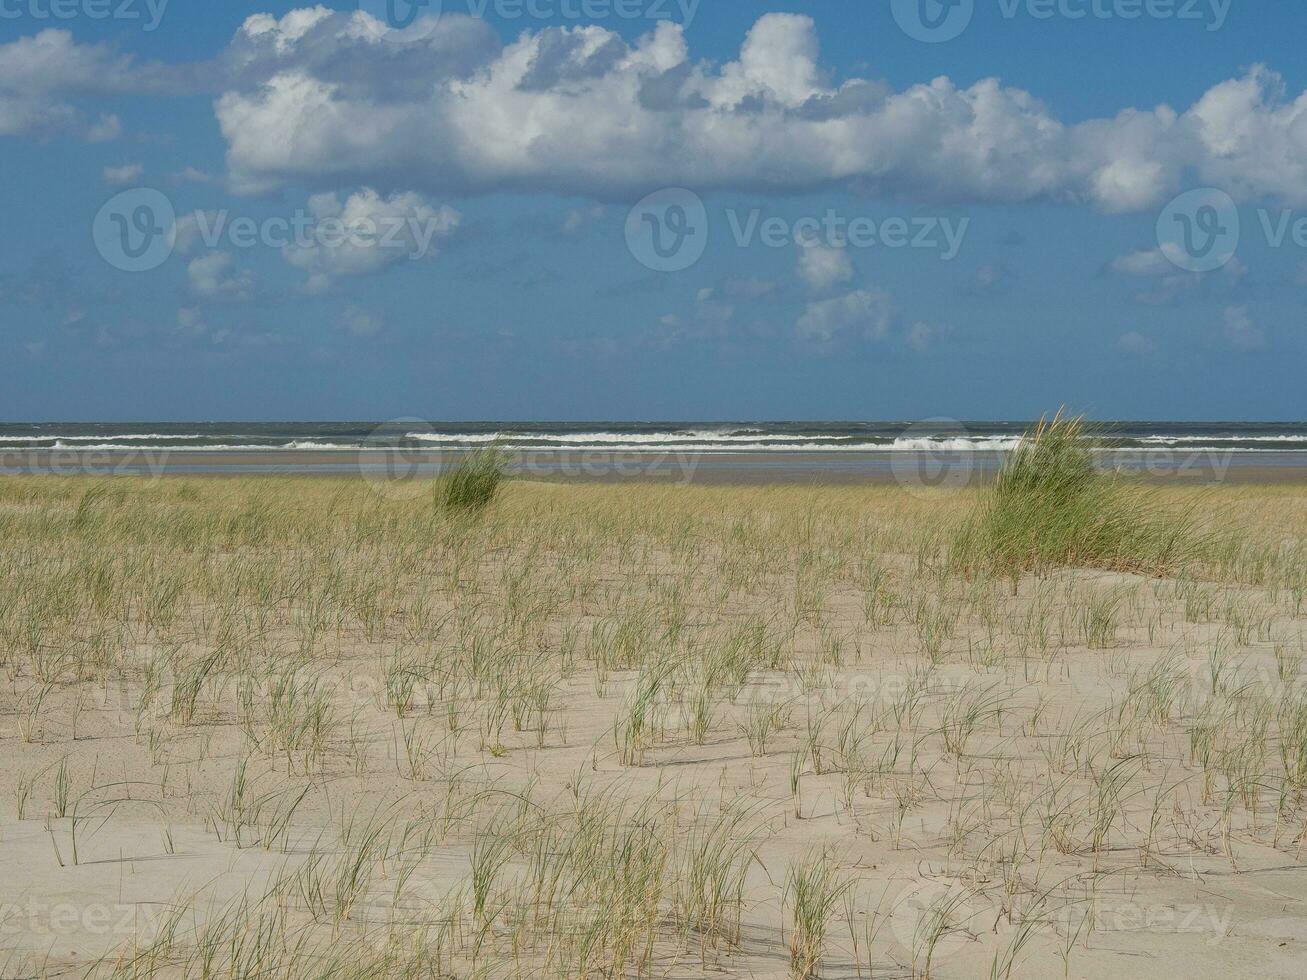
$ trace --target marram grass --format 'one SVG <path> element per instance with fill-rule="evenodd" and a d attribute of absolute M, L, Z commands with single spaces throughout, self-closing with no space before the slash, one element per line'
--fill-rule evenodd
<path fill-rule="evenodd" d="M 1042 420 L 1011 454 L 994 483 L 982 495 L 973 512 L 962 524 L 953 546 L 954 559 L 961 567 L 1015 577 L 1026 571 L 1042 571 L 1054 567 L 1081 567 L 1154 575 L 1174 575 L 1203 554 L 1210 543 L 1199 534 L 1191 510 L 1163 506 L 1156 491 L 1124 475 L 1099 469 L 1094 461 L 1095 436 L 1080 418 L 1064 418 L 1060 413 L 1051 420 Z"/>
<path fill-rule="evenodd" d="M 445 508 L 456 511 L 481 512 L 493 502 L 505 475 L 505 458 L 502 448 L 493 444 L 469 454 L 448 474 L 439 482 L 437 491 L 438 499 Z"/>

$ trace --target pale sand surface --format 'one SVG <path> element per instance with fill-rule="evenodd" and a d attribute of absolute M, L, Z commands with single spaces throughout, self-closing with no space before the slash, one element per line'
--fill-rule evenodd
<path fill-rule="evenodd" d="M 784 484 L 816 485 L 930 483 L 942 478 L 947 488 L 981 484 L 994 476 L 1005 457 L 1000 453 L 826 452 L 716 453 L 664 452 L 620 453 L 535 451 L 515 455 L 511 468 L 521 478 L 554 482 L 642 482 L 733 486 Z M 212 476 L 281 475 L 383 478 L 401 473 L 427 479 L 457 463 L 462 454 L 419 451 L 188 451 L 183 449 L 140 452 L 33 451 L 0 453 L 0 475 L 51 475 Z M 1103 455 L 1103 466 L 1118 466 L 1153 482 L 1187 485 L 1307 483 L 1307 452 L 1238 452 L 1197 450 L 1172 452 L 1129 452 Z"/>
<path fill-rule="evenodd" d="M 305 976 L 328 955 L 440 945 L 443 959 L 423 976 L 613 976 L 734 977 L 791 977 L 787 870 L 822 847 L 849 892 L 832 904 L 821 977 L 988 977 L 1012 955 L 1016 977 L 1295 978 L 1307 975 L 1307 813 L 1289 726 L 1304 697 L 1306 486 L 1168 492 L 1215 525 L 1237 522 L 1249 544 L 1183 582 L 1071 569 L 1010 583 L 963 580 L 942 571 L 939 535 L 971 497 L 885 489 L 740 489 L 511 485 L 485 519 L 470 526 L 433 515 L 428 499 L 378 493 L 356 480 L 115 481 L 87 497 L 90 480 L 0 481 L 3 688 L 0 733 L 0 977 L 50 975 L 138 955 L 177 909 L 175 941 L 134 966 L 137 976 L 199 976 L 207 922 L 213 976 Z M 684 919 L 685 855 L 699 835 L 735 809 L 740 813 L 740 923 L 717 938 Z M 620 930 L 595 933 L 616 869 L 604 847 L 566 858 L 579 815 L 608 798 L 608 845 L 624 834 L 655 855 L 653 881 L 623 909 L 638 949 L 617 958 Z M 575 887 L 570 904 L 556 897 L 543 915 L 530 882 L 544 865 Z M 655 675 L 663 679 L 643 737 L 630 736 L 632 697 Z M 260 922 L 278 952 L 235 968 L 231 935 L 258 936 Z M 786 707 L 763 743 L 746 734 L 769 705 Z M 469 877 L 478 856 L 493 871 L 479 912 Z M 358 855 L 357 889 L 344 888 L 341 867 Z M 583 935 L 602 935 L 587 966 L 578 952 Z M 511 842 L 493 862 L 484 856 L 493 841 Z"/>

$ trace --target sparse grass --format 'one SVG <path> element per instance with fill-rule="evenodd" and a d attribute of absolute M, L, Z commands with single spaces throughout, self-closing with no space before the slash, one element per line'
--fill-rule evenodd
<path fill-rule="evenodd" d="M 1086 901 L 1066 880 L 1114 879 L 1141 902 L 1172 903 L 1177 874 L 1223 882 L 1257 864 L 1293 866 L 1307 847 L 1307 727 L 1302 600 L 1307 501 L 1298 489 L 1148 489 L 1098 473 L 1086 494 L 1074 489 L 1080 443 L 1044 433 L 1002 498 L 1024 540 L 964 564 L 947 530 L 988 515 L 999 489 L 913 497 L 889 488 L 686 488 L 502 483 L 477 521 L 463 508 L 373 494 L 360 482 L 278 479 L 90 482 L 54 479 L 0 481 L 0 717 L 10 757 L 0 787 L 25 825 L 0 839 L 0 851 L 40 834 L 40 854 L 62 895 L 100 862 L 119 861 L 135 918 L 129 930 L 92 938 L 104 961 L 65 963 L 6 932 L 0 958 L 95 977 L 439 977 L 560 980 L 767 975 L 788 959 L 794 976 L 954 975 L 992 962 L 994 974 L 1112 976 L 1120 961 L 1090 916 L 1056 917 Z M 918 882 L 950 882 L 916 930 L 862 903 L 849 881 Z M 1131 552 L 1094 509 L 1107 500 L 1129 504 L 1120 514 L 1184 530 L 1172 552 Z"/>
<path fill-rule="evenodd" d="M 826 947 L 827 936 L 836 908 L 854 883 L 852 878 L 839 871 L 829 854 L 823 850 L 806 856 L 789 869 L 785 890 L 785 904 L 789 912 L 790 936 L 789 940 L 790 974 L 793 980 L 806 980 L 819 976 Z"/>

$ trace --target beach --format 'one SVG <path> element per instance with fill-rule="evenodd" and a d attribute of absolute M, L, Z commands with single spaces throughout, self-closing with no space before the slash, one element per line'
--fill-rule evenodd
<path fill-rule="evenodd" d="M 974 568 L 956 541 L 985 488 L 774 480 L 766 462 L 747 461 L 730 485 L 509 479 L 483 511 L 450 511 L 433 481 L 228 474 L 226 479 L 11 476 L 0 484 L 5 684 L 0 839 L 7 971 L 16 976 L 83 970 L 118 976 L 200 976 L 208 963 L 240 976 L 364 975 L 523 976 L 937 977 L 1300 976 L 1306 942 L 1299 857 L 1307 835 L 1304 658 L 1307 482 L 1153 486 L 1143 499 L 1205 542 L 1192 558 L 1144 557 L 1007 572 Z"/>
<path fill-rule="evenodd" d="M 537 450 L 512 453 L 508 469 L 519 478 L 538 481 L 763 486 L 773 484 L 826 485 L 942 485 L 951 488 L 982 485 L 999 471 L 1005 454 L 993 451 L 839 452 L 630 452 Z M 383 483 L 394 479 L 428 481 L 457 466 L 468 450 L 425 451 L 420 449 L 332 450 L 62 450 L 0 451 L 0 475 L 176 477 L 181 476 L 309 476 L 358 479 Z M 1152 482 L 1207 485 L 1281 483 L 1307 483 L 1307 451 L 1241 453 L 1204 450 L 1176 452 L 1104 452 L 1099 460 L 1103 469 L 1118 468 Z"/>
<path fill-rule="evenodd" d="M 374 484 L 434 479 L 479 449 L 492 444 L 504 449 L 512 475 L 525 480 L 739 486 L 777 484 L 826 485 L 893 484 L 910 489 L 950 489 L 981 485 L 992 479 L 1031 422 L 964 422 L 936 419 L 914 422 L 458 423 L 403 419 L 380 423 L 57 423 L 0 425 L 0 475 L 172 476 L 266 475 L 359 478 Z M 1153 482 L 1204 485 L 1307 481 L 1307 425 L 1296 423 L 1115 422 L 1099 425 L 1098 468 L 1122 470 Z"/>

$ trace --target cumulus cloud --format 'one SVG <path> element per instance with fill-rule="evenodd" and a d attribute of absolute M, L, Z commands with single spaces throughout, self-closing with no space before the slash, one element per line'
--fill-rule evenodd
<path fill-rule="evenodd" d="M 119 117 L 115 114 L 102 114 L 96 123 L 91 124 L 87 130 L 85 137 L 88 142 L 95 143 L 111 142 L 118 139 L 122 136 L 123 129 Z"/>
<path fill-rule="evenodd" d="M 192 166 L 187 166 L 180 171 L 172 175 L 171 179 L 176 183 L 208 183 L 212 181 L 212 177 L 207 173 Z"/>
<path fill-rule="evenodd" d="M 130 57 L 119 54 L 106 44 L 78 44 L 68 31 L 49 29 L 0 46 L 0 136 L 34 136 L 42 139 L 64 131 L 94 142 L 107 142 L 121 135 L 121 123 L 115 115 L 103 115 L 92 122 L 73 104 L 73 99 L 148 87 L 152 70 L 143 66 L 138 68 Z"/>
<path fill-rule="evenodd" d="M 334 193 L 317 195 L 309 200 L 308 210 L 317 223 L 306 240 L 287 245 L 282 253 L 290 263 L 308 273 L 307 289 L 312 292 L 324 291 L 340 278 L 372 275 L 400 262 L 435 257 L 439 247 L 459 226 L 461 215 L 449 206 L 434 206 L 419 194 L 410 192 L 384 197 L 371 188 L 364 188 L 343 201 Z"/>
<path fill-rule="evenodd" d="M 816 26 L 808 16 L 771 13 L 757 19 L 735 58 L 716 66 L 693 57 L 681 26 L 667 21 L 633 42 L 598 26 L 548 27 L 522 33 L 507 45 L 480 19 L 450 13 L 411 29 L 405 44 L 391 44 L 385 27 L 366 13 L 312 8 L 249 17 L 223 52 L 209 62 L 166 66 L 140 63 L 103 44 L 77 44 L 66 31 L 50 30 L 0 46 L 0 135 L 42 135 L 53 130 L 93 131 L 74 101 L 126 90 L 158 94 L 215 90 L 215 115 L 227 145 L 228 183 L 237 191 L 261 194 L 299 181 L 326 188 L 361 185 L 438 194 L 537 191 L 628 201 L 657 186 L 796 192 L 839 186 L 853 191 L 937 203 L 1084 202 L 1109 213 L 1150 209 L 1192 182 L 1220 185 L 1242 200 L 1270 196 L 1292 206 L 1307 204 L 1307 93 L 1294 96 L 1277 73 L 1262 65 L 1214 86 L 1189 108 L 1127 107 L 1112 117 L 1065 124 L 1033 94 L 988 77 L 965 87 L 943 76 L 898 90 L 862 78 L 839 80 L 822 64 Z"/>
<path fill-rule="evenodd" d="M 130 184 L 138 180 L 144 173 L 143 164 L 133 163 L 117 167 L 106 167 L 103 171 L 103 175 L 106 182 L 112 185 L 119 186 Z"/>
<path fill-rule="evenodd" d="M 198 297 L 209 300 L 244 300 L 250 298 L 254 285 L 253 274 L 248 270 L 234 269 L 234 261 L 231 255 L 224 252 L 212 251 L 200 255 L 188 264 L 187 271 L 191 290 Z"/>
<path fill-rule="evenodd" d="M 1164 253 L 1160 248 L 1151 250 L 1140 251 L 1117 257 L 1111 262 L 1110 267 L 1113 272 L 1124 275 L 1142 277 L 1156 277 L 1177 273 L 1178 267 Z"/>
<path fill-rule="evenodd" d="M 826 292 L 838 285 L 846 283 L 853 279 L 854 271 L 847 249 L 818 244 L 808 244 L 801 248 L 798 271 L 800 277 L 808 288 L 816 292 Z"/>
<path fill-rule="evenodd" d="M 204 336 L 208 331 L 208 325 L 201 310 L 195 307 L 183 307 L 178 310 L 176 328 L 175 332 L 179 335 L 187 338 L 194 339 Z"/>
<path fill-rule="evenodd" d="M 749 31 L 736 58 L 716 68 L 693 59 L 681 27 L 668 21 L 632 43 L 601 27 L 542 28 L 501 46 L 486 26 L 448 14 L 408 44 L 386 44 L 383 27 L 363 12 L 334 14 L 319 7 L 277 19 L 262 14 L 245 22 L 226 55 L 229 85 L 216 104 L 234 186 L 264 191 L 294 180 L 332 180 L 465 193 L 520 189 L 624 199 L 655 186 L 802 191 L 837 183 L 854 190 L 935 201 L 1013 202 L 1031 200 L 1087 202 L 1112 213 L 1152 208 L 1180 187 L 1187 172 L 1246 196 L 1269 195 L 1307 203 L 1307 137 L 1301 124 L 1307 96 L 1288 100 L 1280 77 L 1262 66 L 1214 88 L 1188 110 L 1128 108 L 1111 118 L 1064 125 L 1034 95 L 988 78 L 963 88 L 944 76 L 897 92 L 862 78 L 836 82 L 821 64 L 817 32 L 811 17 L 767 13 Z"/>
<path fill-rule="evenodd" d="M 1238 288 L 1248 275 L 1248 267 L 1237 257 L 1232 257 L 1222 269 L 1204 273 L 1186 272 L 1168 257 L 1167 251 L 1175 246 L 1168 244 L 1159 249 L 1139 251 L 1116 257 L 1108 264 L 1107 270 L 1117 275 L 1144 280 L 1148 285 L 1134 295 L 1138 302 L 1152 306 L 1170 305 L 1184 297 L 1198 295 L 1227 295 Z"/>
<path fill-rule="evenodd" d="M 810 302 L 797 322 L 796 333 L 800 340 L 823 350 L 833 349 L 847 342 L 881 340 L 888 336 L 895 312 L 893 300 L 889 293 L 879 289 L 861 289 L 837 297 Z"/>

